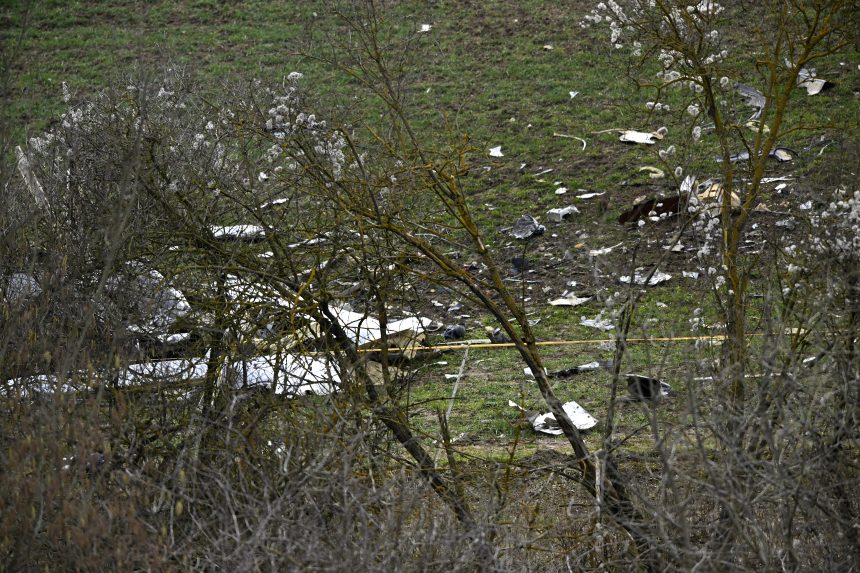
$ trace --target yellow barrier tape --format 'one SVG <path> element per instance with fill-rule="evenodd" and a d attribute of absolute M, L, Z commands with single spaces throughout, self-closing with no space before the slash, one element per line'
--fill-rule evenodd
<path fill-rule="evenodd" d="M 517 345 L 511 342 L 506 343 L 469 343 L 423 346 L 416 345 L 410 348 L 399 348 L 393 347 L 387 348 L 391 352 L 395 352 L 407 350 L 416 351 L 450 350 L 469 348 L 513 348 Z M 665 342 L 711 340 L 721 341 L 727 339 L 726 335 L 704 335 L 702 336 L 658 337 L 626 338 L 625 343 Z M 551 346 L 599 344 L 606 342 L 614 342 L 614 338 L 600 339 L 561 340 L 557 341 L 539 341 L 534 344 L 537 346 Z M 381 348 L 360 348 L 358 352 L 381 352 Z M 765 333 L 747 333 L 746 337 L 761 336 Z"/>

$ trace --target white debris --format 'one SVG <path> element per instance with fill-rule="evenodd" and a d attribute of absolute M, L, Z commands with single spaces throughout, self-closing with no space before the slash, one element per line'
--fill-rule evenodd
<path fill-rule="evenodd" d="M 492 148 L 489 150 L 489 155 L 492 157 L 503 157 L 504 155 L 501 150 L 501 146 L 497 146 Z"/>
<path fill-rule="evenodd" d="M 523 370 L 524 375 L 529 379 L 535 379 L 534 373 L 533 372 L 529 367 L 525 367 Z M 544 375 L 548 374 L 548 373 L 545 367 L 544 370 Z"/>
<path fill-rule="evenodd" d="M 615 325 L 611 321 L 603 319 L 602 316 L 599 315 L 593 319 L 589 319 L 583 316 L 580 321 L 580 325 L 595 328 L 600 330 L 607 331 L 615 329 Z"/>
<path fill-rule="evenodd" d="M 619 140 L 623 142 L 653 145 L 659 140 L 663 138 L 663 135 L 658 132 L 651 132 L 649 133 L 632 130 L 627 130 L 622 132 Z"/>
<path fill-rule="evenodd" d="M 574 206 L 569 206 L 562 208 L 555 208 L 548 211 L 547 214 L 549 220 L 555 222 L 562 222 L 566 218 L 575 213 L 579 213 L 579 210 Z"/>
<path fill-rule="evenodd" d="M 549 304 L 553 306 L 579 306 L 591 300 L 591 297 L 578 297 L 572 293 L 564 292 L 560 298 L 549 301 Z"/>
<path fill-rule="evenodd" d="M 578 430 L 583 431 L 593 428 L 597 424 L 597 420 L 593 417 L 575 401 L 570 401 L 563 404 L 562 408 L 572 423 Z M 553 413 L 539 413 L 535 412 L 530 415 L 528 419 L 535 431 L 555 436 L 562 435 L 563 433 Z M 526 412 L 526 410 L 510 399 L 507 406 L 517 409 L 522 412 Z"/>
<path fill-rule="evenodd" d="M 290 200 L 287 198 L 279 198 L 267 202 L 260 205 L 260 209 L 266 209 L 275 206 L 283 204 L 288 202 Z"/>
<path fill-rule="evenodd" d="M 589 193 L 585 193 L 577 195 L 576 198 L 585 200 L 601 196 L 605 194 L 605 192 L 593 192 Z"/>
<path fill-rule="evenodd" d="M 256 239 L 265 237 L 265 231 L 261 226 L 246 224 L 240 224 L 238 225 L 211 226 L 210 230 L 216 239 Z"/>
<path fill-rule="evenodd" d="M 622 245 L 624 243 L 619 243 L 610 247 L 606 247 L 599 249 L 593 249 L 588 252 L 589 256 L 593 257 L 602 256 L 610 253 L 616 248 Z"/>
<path fill-rule="evenodd" d="M 275 394 L 288 396 L 305 395 L 327 395 L 333 393 L 339 387 L 341 379 L 334 362 L 306 355 L 289 355 L 282 357 L 279 364 L 278 357 L 271 355 L 257 357 L 244 361 L 237 362 L 232 365 L 235 382 L 241 386 L 261 386 L 270 388 L 274 385 Z M 276 371 L 277 364 L 277 382 L 275 379 Z"/>
<path fill-rule="evenodd" d="M 432 28 L 432 25 L 428 24 L 421 24 L 421 25 L 419 29 L 419 33 L 425 33 L 429 32 Z"/>
<path fill-rule="evenodd" d="M 797 80 L 797 85 L 806 89 L 808 95 L 810 96 L 819 94 L 823 90 L 833 86 L 834 84 L 825 80 L 815 77 L 815 71 L 803 68 L 799 72 Z"/>
<path fill-rule="evenodd" d="M 591 415 L 575 401 L 570 401 L 562 405 L 563 409 L 573 424 L 577 429 L 582 431 L 590 429 L 597 425 L 597 420 Z M 537 415 L 532 422 L 533 429 L 538 432 L 555 436 L 564 435 L 553 413 L 552 412 Z"/>
<path fill-rule="evenodd" d="M 638 269 L 634 274 L 633 280 L 634 284 L 642 286 L 646 285 L 646 279 L 647 281 L 647 286 L 654 286 L 672 279 L 672 275 L 656 270 L 650 278 L 648 278 L 647 274 L 640 274 Z M 630 284 L 631 280 L 631 276 L 619 276 L 619 282 L 626 284 Z"/>
<path fill-rule="evenodd" d="M 688 278 L 696 280 L 699 278 L 699 273 L 694 271 L 682 271 L 682 275 L 684 278 Z"/>
<path fill-rule="evenodd" d="M 347 306 L 336 307 L 332 306 L 331 310 L 342 327 L 351 340 L 358 348 L 371 347 L 382 340 L 382 328 L 380 323 L 376 318 L 350 310 Z M 408 318 L 387 322 L 386 335 L 389 343 L 400 347 L 404 347 L 421 335 L 432 322 L 429 318 L 419 317 L 406 317 Z"/>
<path fill-rule="evenodd" d="M 569 91 L 570 100 L 571 99 L 573 99 L 581 92 L 577 91 Z"/>
<path fill-rule="evenodd" d="M 563 187 L 561 187 L 556 188 L 554 193 L 557 195 L 563 195 L 567 193 L 568 189 L 569 188 L 561 186 Z"/>

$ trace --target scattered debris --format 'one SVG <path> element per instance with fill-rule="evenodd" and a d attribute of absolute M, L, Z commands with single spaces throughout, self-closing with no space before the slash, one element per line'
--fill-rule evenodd
<path fill-rule="evenodd" d="M 429 32 L 432 28 L 432 25 L 428 24 L 421 24 L 421 25 L 419 29 L 419 33 L 425 33 Z"/>
<path fill-rule="evenodd" d="M 638 221 L 645 218 L 654 217 L 658 219 L 679 214 L 686 206 L 687 200 L 687 196 L 678 194 L 673 196 L 649 198 L 645 197 L 634 202 L 633 206 L 619 216 L 618 221 L 621 224 L 625 224 Z"/>
<path fill-rule="evenodd" d="M 578 297 L 572 292 L 565 291 L 560 298 L 549 301 L 549 304 L 553 306 L 568 306 L 573 307 L 581 305 L 591 300 L 591 297 Z"/>
<path fill-rule="evenodd" d="M 512 257 L 511 261 L 513 269 L 516 274 L 521 274 L 526 272 L 530 267 L 528 260 L 524 257 Z"/>
<path fill-rule="evenodd" d="M 562 208 L 555 208 L 548 211 L 547 214 L 550 221 L 557 222 L 562 222 L 566 218 L 575 213 L 579 213 L 579 210 L 574 206 L 569 206 Z"/>
<path fill-rule="evenodd" d="M 581 92 L 577 91 L 569 91 L 570 100 L 571 99 L 573 99 Z"/>
<path fill-rule="evenodd" d="M 750 121 L 758 120 L 766 103 L 764 95 L 761 92 L 750 86 L 742 83 L 736 84 L 736 88 L 739 93 L 746 101 L 747 105 L 748 105 L 756 110 L 752 116 L 747 120 Z"/>
<path fill-rule="evenodd" d="M 671 388 L 668 384 L 657 379 L 645 376 L 633 374 L 627 374 L 626 377 L 628 393 L 633 401 L 656 401 L 669 395 Z"/>
<path fill-rule="evenodd" d="M 501 150 L 501 146 L 496 146 L 498 147 L 494 147 L 489 150 L 489 156 L 494 157 L 504 157 L 504 155 Z"/>
<path fill-rule="evenodd" d="M 601 315 L 599 315 L 593 319 L 588 319 L 583 316 L 580 321 L 580 325 L 594 328 L 605 331 L 614 330 L 615 326 L 611 321 L 603 319 Z"/>
<path fill-rule="evenodd" d="M 788 148 L 778 147 L 770 151 L 768 155 L 770 158 L 775 159 L 780 163 L 792 161 L 797 153 L 797 152 Z M 750 152 L 747 150 L 734 154 L 729 157 L 730 162 L 748 161 L 750 158 Z M 723 157 L 721 156 L 714 157 L 716 162 L 723 162 Z"/>
<path fill-rule="evenodd" d="M 362 313 L 352 311 L 346 304 L 338 307 L 332 305 L 330 308 L 343 329 L 357 348 L 367 348 L 376 346 L 382 341 L 382 327 L 379 321 L 375 318 Z M 412 316 L 403 319 L 386 322 L 386 337 L 390 347 L 405 349 L 413 345 L 424 333 L 433 322 L 428 318 Z"/>
<path fill-rule="evenodd" d="M 543 235 L 546 229 L 542 224 L 541 226 L 534 217 L 524 214 L 515 224 L 511 231 L 512 236 L 517 239 L 524 240 L 536 236 Z"/>
<path fill-rule="evenodd" d="M 284 204 L 291 200 L 288 198 L 279 198 L 264 203 L 260 205 L 260 209 L 267 209 L 276 206 Z"/>
<path fill-rule="evenodd" d="M 490 342 L 494 344 L 503 344 L 508 343 L 511 341 L 502 330 L 501 328 L 496 328 L 494 329 L 488 325 L 485 329 L 489 336 Z"/>
<path fill-rule="evenodd" d="M 624 243 L 618 243 L 618 244 L 608 247 L 597 249 L 593 249 L 588 251 L 588 256 L 593 257 L 602 256 L 610 253 L 616 248 L 622 245 Z"/>
<path fill-rule="evenodd" d="M 457 325 L 451 325 L 447 326 L 443 332 L 443 337 L 447 340 L 457 340 L 461 339 L 465 337 L 466 330 L 465 325 L 459 324 Z"/>
<path fill-rule="evenodd" d="M 722 183 L 709 179 L 704 182 L 696 186 L 695 196 L 698 203 L 705 206 L 704 211 L 713 216 L 719 215 L 722 205 L 723 187 Z M 740 198 L 736 192 L 733 190 L 730 197 L 731 209 L 736 210 L 740 208 Z"/>
<path fill-rule="evenodd" d="M 595 371 L 601 369 L 610 369 L 614 366 L 612 361 L 593 361 L 588 363 L 570 368 L 560 370 L 548 374 L 548 377 L 553 378 L 563 378 L 574 375 Z"/>
<path fill-rule="evenodd" d="M 533 371 L 528 367 L 524 367 L 523 372 L 526 378 L 531 379 L 535 379 L 535 377 Z M 544 367 L 544 374 L 548 376 L 548 371 Z"/>
<path fill-rule="evenodd" d="M 536 432 L 542 433 L 555 436 L 564 435 L 553 413 L 549 412 L 545 413 L 541 413 L 534 411 L 531 412 L 527 411 L 513 401 L 509 401 L 509 406 L 517 409 L 525 414 L 528 421 Z M 563 409 L 573 424 L 578 430 L 583 431 L 593 428 L 597 424 L 597 420 L 593 417 L 575 401 L 570 401 L 562 405 Z"/>
<path fill-rule="evenodd" d="M 665 177 L 664 171 L 658 168 L 651 166 L 644 166 L 639 168 L 639 173 L 644 171 L 649 173 L 649 178 L 654 179 L 660 179 Z"/>
<path fill-rule="evenodd" d="M 567 193 L 568 189 L 567 187 L 559 187 L 553 192 L 557 195 L 563 195 Z"/>
<path fill-rule="evenodd" d="M 549 44 L 546 44 L 542 46 L 542 49 L 546 51 L 550 51 L 554 49 L 553 45 Z"/>
<path fill-rule="evenodd" d="M 242 387 L 260 386 L 273 389 L 276 394 L 290 397 L 304 395 L 328 395 L 336 391 L 340 384 L 341 379 L 334 363 L 327 360 L 305 355 L 288 355 L 279 359 L 275 356 L 261 356 L 234 363 L 231 367 L 235 382 Z"/>
<path fill-rule="evenodd" d="M 646 280 L 647 282 L 647 286 L 655 286 L 671 279 L 673 276 L 655 269 L 654 273 L 649 278 L 647 273 L 643 274 L 640 274 L 641 267 L 635 271 L 633 279 L 632 278 L 634 284 L 642 286 L 646 286 Z M 619 282 L 626 284 L 630 284 L 631 280 L 631 276 L 619 276 Z"/>
<path fill-rule="evenodd" d="M 178 289 L 169 285 L 165 277 L 159 272 L 153 269 L 148 269 L 141 261 L 129 261 L 121 272 L 111 276 L 106 283 L 106 291 L 120 300 L 132 302 L 133 318 L 128 330 L 143 333 L 161 332 L 191 311 L 191 306 L 184 294 Z"/>
<path fill-rule="evenodd" d="M 825 90 L 835 87 L 835 83 L 825 80 L 816 77 L 816 73 L 814 69 L 810 69 L 802 68 L 799 72 L 797 79 L 797 85 L 806 89 L 808 95 L 811 96 L 816 95 Z"/>
<path fill-rule="evenodd" d="M 663 135 L 659 132 L 643 132 L 632 130 L 625 130 L 618 139 L 623 142 L 630 143 L 653 145 L 659 140 L 663 139 Z"/>

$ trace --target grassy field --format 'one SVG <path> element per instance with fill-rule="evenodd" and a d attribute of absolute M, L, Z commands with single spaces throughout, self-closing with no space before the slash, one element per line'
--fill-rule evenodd
<path fill-rule="evenodd" d="M 408 50 L 392 53 L 392 60 L 402 65 L 409 112 L 430 147 L 469 134 L 471 171 L 466 181 L 476 217 L 503 265 L 523 252 L 504 230 L 524 212 L 540 217 L 549 209 L 574 203 L 582 212 L 561 223 L 548 223 L 547 235 L 529 247 L 530 271 L 523 286 L 524 306 L 536 320 L 539 339 L 593 341 L 548 347 L 544 355 L 551 370 L 613 356 L 599 345 L 610 337 L 579 324 L 580 316 L 594 317 L 603 307 L 597 299 L 577 309 L 548 306 L 574 280 L 577 293 L 606 294 L 622 288 L 616 279 L 636 267 L 656 262 L 674 277 L 667 284 L 648 288 L 636 313 L 631 337 L 689 336 L 694 309 L 702 307 L 706 325 L 719 321 L 707 280 L 683 278 L 681 273 L 698 269 L 691 250 L 669 255 L 662 248 L 679 229 L 676 220 L 635 228 L 619 225 L 616 218 L 639 196 L 673 192 L 678 183 L 670 175 L 676 163 L 664 164 L 651 147 L 622 145 L 613 129 L 634 128 L 650 131 L 667 125 L 671 137 L 683 138 L 684 94 L 670 94 L 671 113 L 649 113 L 643 104 L 654 96 L 625 77 L 626 61 L 607 44 L 604 31 L 579 28 L 585 9 L 581 2 L 563 6 L 534 0 L 523 2 L 403 2 L 384 9 L 391 42 L 407 42 Z M 332 6 L 323 2 L 225 2 L 213 1 L 3 3 L 0 9 L 0 38 L 10 73 L 3 95 L 6 114 L 16 143 L 39 133 L 63 108 L 61 83 L 68 84 L 74 101 L 85 99 L 106 85 L 119 85 L 142 64 L 155 75 L 160 68 L 183 68 L 199 81 L 202 93 L 256 77 L 276 79 L 299 69 L 319 99 L 320 114 L 336 116 L 372 109 L 372 100 L 355 101 L 355 86 L 324 63 L 340 32 Z M 827 187 L 828 178 L 856 154 L 858 53 L 852 52 L 820 62 L 819 73 L 835 82 L 837 87 L 814 98 L 796 90 L 789 121 L 814 128 L 790 133 L 782 144 L 800 152 L 796 161 L 772 166 L 773 174 L 794 176 L 789 193 L 766 192 L 764 202 L 774 212 L 789 212 Z M 540 405 L 537 390 L 525 380 L 519 358 L 510 350 L 471 351 L 452 410 L 451 431 L 463 444 L 503 448 L 516 433 L 517 414 L 506 404 L 510 398 L 528 407 Z M 679 342 L 632 343 L 623 370 L 660 376 L 673 385 L 675 396 L 657 410 L 662 424 L 672 424 L 685 409 L 684 394 L 694 375 L 706 377 L 719 353 L 716 346 Z M 463 352 L 454 350 L 441 357 L 448 365 L 426 364 L 415 374 L 409 394 L 417 424 L 431 440 L 436 433 L 435 410 L 447 408 L 452 383 L 442 375 L 456 373 Z M 609 374 L 601 371 L 554 382 L 561 399 L 576 399 L 600 419 L 609 393 Z M 630 403 L 622 408 L 619 427 L 633 437 L 629 444 L 646 451 L 651 443 L 648 408 Z M 694 155 L 677 160 L 703 175 L 717 175 L 716 143 L 705 139 Z M 780 216 L 765 212 L 754 220 L 760 227 L 750 248 L 763 251 L 754 264 L 767 268 L 774 256 L 762 247 Z M 478 308 L 465 308 L 470 336 L 484 337 L 482 326 L 493 324 Z M 639 168 L 655 165 L 670 176 L 654 180 Z M 620 244 L 610 255 L 590 258 L 587 251 Z M 519 439 L 544 445 L 556 441 L 524 432 Z M 421 309 L 442 322 L 455 319 L 428 305 Z M 752 299 L 751 330 L 756 330 L 759 299 Z M 447 305 L 455 302 L 445 293 L 426 292 Z M 771 285 L 753 282 L 752 294 L 763 294 Z M 505 157 L 488 157 L 489 148 L 501 145 Z M 604 194 L 594 199 L 573 198 L 584 191 Z M 739 51 L 749 46 L 748 38 L 736 38 Z M 554 193 L 562 185 L 570 190 L 564 196 Z"/>

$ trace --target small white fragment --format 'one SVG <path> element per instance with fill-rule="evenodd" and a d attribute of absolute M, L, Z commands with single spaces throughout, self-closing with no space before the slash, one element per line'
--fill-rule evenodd
<path fill-rule="evenodd" d="M 575 213 L 579 213 L 579 210 L 574 206 L 568 206 L 563 208 L 555 208 L 548 211 L 547 214 L 549 220 L 555 222 L 561 222 L 565 219 L 571 215 Z"/>
<path fill-rule="evenodd" d="M 529 367 L 525 367 L 523 370 L 525 376 L 530 379 L 534 379 L 535 377 L 532 371 Z M 545 367 L 544 369 L 544 373 L 546 374 L 548 373 Z"/>
<path fill-rule="evenodd" d="M 419 32 L 421 33 L 425 33 L 430 31 L 432 27 L 432 25 L 428 24 L 422 24 L 420 27 Z"/>
<path fill-rule="evenodd" d="M 588 254 L 592 257 L 600 256 L 608 254 L 612 252 L 611 251 L 624 243 L 619 243 L 609 247 L 598 249 L 589 250 Z"/>
<path fill-rule="evenodd" d="M 501 150 L 501 146 L 497 146 L 492 148 L 489 150 L 489 155 L 492 157 L 503 157 L 504 155 Z"/>
<path fill-rule="evenodd" d="M 577 91 L 569 91 L 570 100 L 571 99 L 573 99 L 581 92 Z"/>
<path fill-rule="evenodd" d="M 593 192 L 589 193 L 584 193 L 576 196 L 576 198 L 585 200 L 604 195 L 606 193 L 604 192 Z"/>
<path fill-rule="evenodd" d="M 558 195 L 562 195 L 568 192 L 568 188 L 564 187 L 560 187 L 555 190 L 555 194 Z"/>

